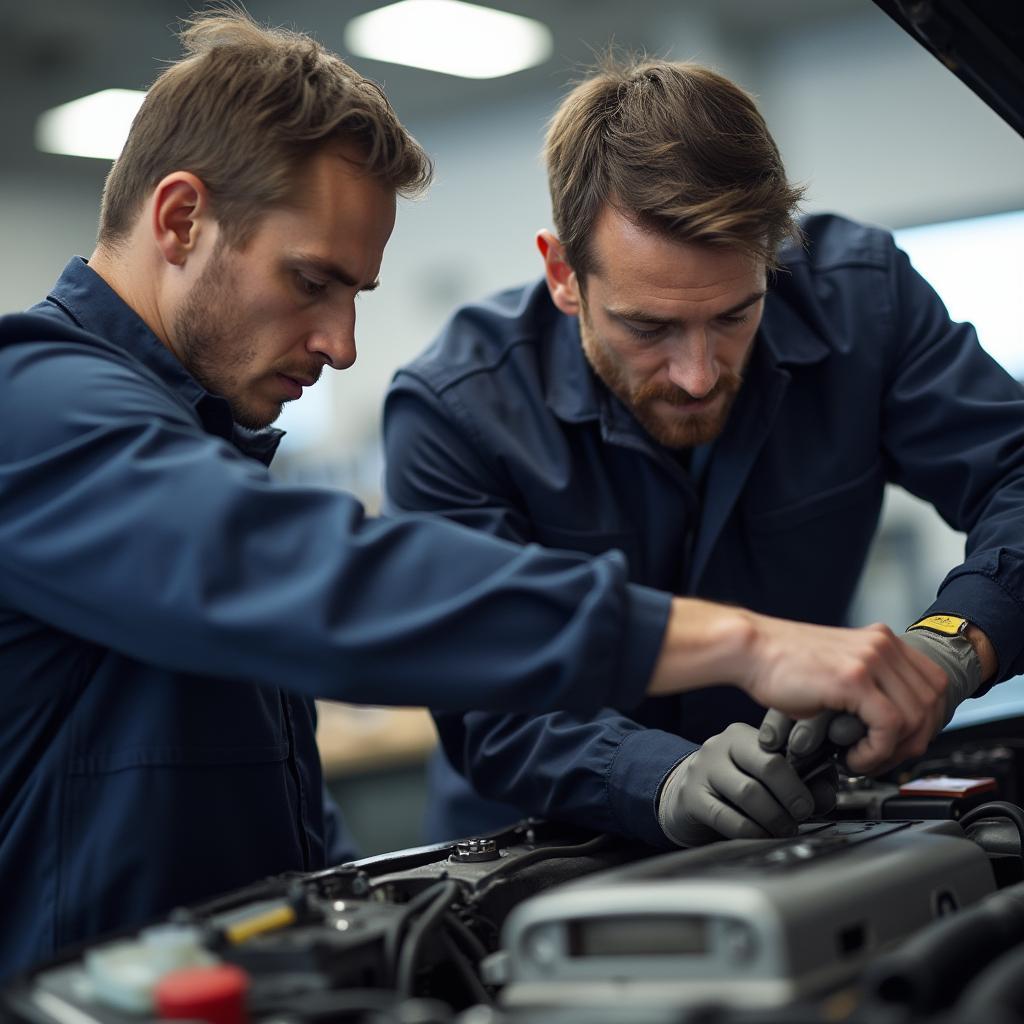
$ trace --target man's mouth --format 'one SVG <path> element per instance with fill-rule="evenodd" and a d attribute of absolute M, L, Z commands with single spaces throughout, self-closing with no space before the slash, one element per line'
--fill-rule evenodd
<path fill-rule="evenodd" d="M 719 395 L 719 392 L 713 392 L 699 399 L 690 397 L 682 398 L 677 396 L 669 397 L 662 396 L 654 400 L 660 405 L 680 413 L 696 413 L 708 408 L 714 404 Z"/>
<path fill-rule="evenodd" d="M 278 373 L 277 376 L 281 382 L 286 392 L 286 396 L 288 400 L 295 400 L 302 396 L 304 386 L 310 386 L 302 380 L 285 374 Z"/>

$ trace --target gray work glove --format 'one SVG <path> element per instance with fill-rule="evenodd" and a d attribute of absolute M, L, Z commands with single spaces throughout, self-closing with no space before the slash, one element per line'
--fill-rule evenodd
<path fill-rule="evenodd" d="M 808 762 L 823 744 L 827 741 L 844 750 L 862 738 L 866 731 L 862 722 L 855 715 L 831 711 L 824 712 L 807 719 L 795 720 L 773 708 L 767 712 L 759 730 L 759 744 L 766 752 L 786 754 L 789 761 L 795 762 L 798 772 L 800 764 Z"/>
<path fill-rule="evenodd" d="M 975 693 L 981 684 L 982 668 L 980 659 L 970 641 L 964 636 L 942 636 L 924 629 L 914 629 L 902 635 L 903 641 L 927 656 L 945 671 L 947 677 L 946 706 L 942 726 L 948 724 L 959 704 Z"/>
<path fill-rule="evenodd" d="M 819 794 L 822 806 L 816 806 L 816 796 L 799 778 L 793 768 L 781 755 L 764 751 L 758 745 L 758 731 L 746 724 L 735 723 L 705 742 L 701 748 L 686 757 L 667 776 L 658 798 L 658 817 L 661 828 L 669 839 L 680 846 L 693 846 L 728 838 L 763 838 L 794 835 L 799 822 L 835 804 L 834 790 Z"/>

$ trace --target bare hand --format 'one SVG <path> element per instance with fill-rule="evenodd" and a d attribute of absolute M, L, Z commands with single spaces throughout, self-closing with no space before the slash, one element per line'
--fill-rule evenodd
<path fill-rule="evenodd" d="M 742 609 L 691 598 L 674 598 L 660 653 L 647 688 L 651 696 L 674 693 L 727 682 L 739 686 L 764 707 L 776 709 L 793 718 L 808 718 L 824 711 L 848 712 L 863 721 L 868 734 L 850 749 L 846 762 L 853 772 L 872 773 L 921 754 L 941 724 L 945 705 L 946 673 L 927 656 L 905 643 L 882 623 L 855 629 L 821 626 L 769 617 Z"/>
<path fill-rule="evenodd" d="M 849 712 L 864 721 L 868 734 L 851 748 L 846 759 L 851 772 L 866 773 L 880 772 L 908 758 L 920 756 L 942 724 L 945 705 L 946 675 L 931 659 L 906 644 L 882 623 L 856 629 L 817 626 L 753 615 L 754 634 L 745 652 L 748 659 L 743 685 L 756 701 L 799 719 L 827 710 Z"/>

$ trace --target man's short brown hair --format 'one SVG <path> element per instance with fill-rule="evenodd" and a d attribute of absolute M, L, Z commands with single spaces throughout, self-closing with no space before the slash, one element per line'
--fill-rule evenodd
<path fill-rule="evenodd" d="M 202 180 L 209 190 L 213 211 L 230 245 L 241 246 L 267 208 L 289 202 L 301 168 L 316 152 L 333 143 L 354 145 L 366 172 L 407 197 L 421 193 L 429 183 L 433 171 L 429 158 L 398 120 L 382 90 L 305 34 L 258 26 L 241 9 L 233 7 L 200 14 L 186 22 L 180 38 L 187 55 L 166 69 L 153 84 L 133 123 L 129 137 L 105 184 L 98 241 L 115 246 L 131 229 L 148 195 L 164 176 L 176 170 L 189 170 Z"/>
<path fill-rule="evenodd" d="M 793 217 L 803 190 L 789 183 L 777 148 L 751 96 L 722 76 L 698 64 L 634 59 L 623 61 L 609 55 L 596 73 L 576 86 L 559 107 L 548 128 L 545 150 L 555 227 L 570 264 L 581 280 L 596 267 L 588 241 L 601 208 L 609 203 L 644 226 L 682 241 L 736 246 L 773 264 L 779 246 L 786 237 L 799 234 Z"/>

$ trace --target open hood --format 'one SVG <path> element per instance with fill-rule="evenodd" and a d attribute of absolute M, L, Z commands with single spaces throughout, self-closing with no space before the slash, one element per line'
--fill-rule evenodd
<path fill-rule="evenodd" d="M 1019 0 L 874 0 L 875 4 L 942 62 L 1020 134 L 1024 137 L 1024 4 Z"/>

